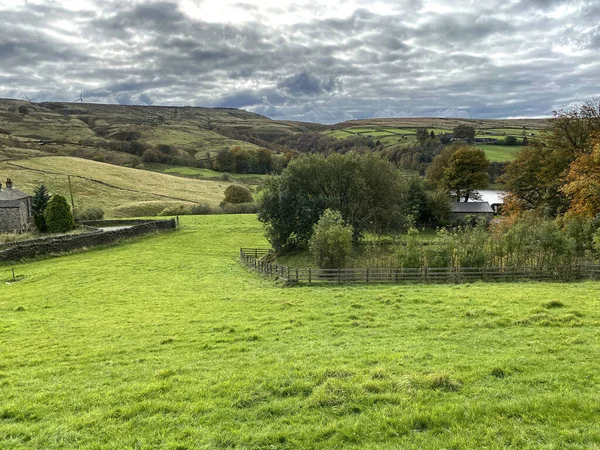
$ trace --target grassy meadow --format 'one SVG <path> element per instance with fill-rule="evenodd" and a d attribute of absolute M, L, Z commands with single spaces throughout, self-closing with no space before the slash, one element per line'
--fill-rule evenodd
<path fill-rule="evenodd" d="M 218 206 L 224 197 L 224 191 L 232 181 L 193 179 L 119 166 L 74 157 L 39 157 L 29 159 L 7 162 L 0 162 L 0 180 L 12 178 L 16 188 L 30 193 L 43 181 L 51 191 L 69 197 L 68 174 L 72 175 L 71 180 L 76 208 L 101 207 L 107 217 L 128 217 L 144 215 L 156 215 L 166 208 L 182 204 L 187 205 L 198 203 L 204 203 L 210 206 Z"/>
<path fill-rule="evenodd" d="M 395 123 L 405 125 L 409 123 L 417 123 L 438 135 L 442 133 L 452 133 L 452 124 L 459 124 L 463 122 L 476 128 L 476 137 L 502 139 L 510 135 L 521 138 L 524 130 L 530 139 L 543 139 L 547 136 L 544 121 L 532 122 L 528 120 L 516 120 L 492 121 L 474 120 L 465 122 L 458 119 L 431 119 L 429 125 L 423 121 L 427 119 L 383 119 L 366 119 L 358 123 L 374 123 L 372 127 L 364 126 L 351 126 L 347 128 L 324 131 L 323 133 L 338 139 L 343 139 L 354 136 L 369 136 L 380 141 L 384 147 L 406 146 L 417 145 L 416 136 L 416 127 L 399 128 L 390 126 Z M 511 162 L 522 146 L 510 146 L 490 144 L 475 144 L 476 147 L 483 149 L 491 162 Z M 500 123 L 514 125 L 513 128 L 500 127 L 495 129 L 489 126 Z M 445 123 L 447 127 L 443 128 L 433 126 L 437 123 Z M 383 125 L 377 126 L 378 122 Z"/>
<path fill-rule="evenodd" d="M 246 448 L 263 449 L 322 448 L 417 449 L 508 448 L 587 449 L 600 447 L 598 392 L 600 381 L 600 282 L 561 284 L 548 283 L 441 285 L 369 285 L 285 287 L 247 271 L 236 259 L 239 246 L 267 246 L 255 216 L 182 216 L 180 231 L 157 235 L 111 247 L 18 264 L 16 270 L 22 281 L 0 285 L 0 443 L 3 449 L 43 448 L 138 449 Z M 10 278 L 10 265 L 0 265 L 0 279 Z"/>
<path fill-rule="evenodd" d="M 512 161 L 520 150 L 524 148 L 523 146 L 512 146 L 496 145 L 476 144 L 475 147 L 482 149 L 485 153 L 488 159 L 492 162 L 508 162 Z"/>

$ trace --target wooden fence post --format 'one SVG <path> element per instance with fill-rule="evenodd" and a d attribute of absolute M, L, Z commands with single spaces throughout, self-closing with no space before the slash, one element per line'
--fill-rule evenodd
<path fill-rule="evenodd" d="M 311 268 L 308 268 L 308 283 L 311 284 Z"/>
<path fill-rule="evenodd" d="M 369 268 L 366 268 L 366 282 L 369 283 Z"/>

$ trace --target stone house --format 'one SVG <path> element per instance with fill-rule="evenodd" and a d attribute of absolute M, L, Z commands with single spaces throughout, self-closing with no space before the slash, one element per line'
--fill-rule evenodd
<path fill-rule="evenodd" d="M 4 189 L 0 182 L 0 232 L 22 232 L 28 229 L 32 221 L 31 196 L 23 192 L 13 188 L 12 180 L 8 178 Z"/>

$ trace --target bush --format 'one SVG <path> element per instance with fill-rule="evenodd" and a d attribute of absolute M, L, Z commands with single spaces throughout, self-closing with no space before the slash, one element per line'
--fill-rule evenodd
<path fill-rule="evenodd" d="M 45 219 L 43 214 L 39 213 L 35 214 L 33 214 L 34 223 L 36 228 L 39 232 L 44 233 L 48 231 L 48 230 Z"/>
<path fill-rule="evenodd" d="M 74 225 L 73 215 L 65 197 L 55 194 L 52 197 L 48 203 L 44 215 L 48 231 L 52 233 L 61 233 L 69 231 L 73 229 Z"/>
<path fill-rule="evenodd" d="M 104 212 L 101 208 L 97 207 L 89 207 L 76 212 L 75 221 L 79 222 L 81 221 L 102 220 L 104 217 Z"/>
<path fill-rule="evenodd" d="M 239 203 L 235 204 L 227 203 L 223 203 L 221 206 L 223 212 L 227 214 L 253 214 L 257 213 L 258 209 L 257 205 L 254 203 Z"/>
<path fill-rule="evenodd" d="M 158 162 L 161 160 L 161 156 L 157 151 L 150 149 L 146 150 L 145 150 L 142 156 L 142 161 L 145 162 Z"/>
<path fill-rule="evenodd" d="M 225 197 L 224 201 L 230 204 L 251 203 L 253 200 L 251 192 L 245 187 L 238 185 L 230 185 L 225 191 Z"/>
<path fill-rule="evenodd" d="M 594 235 L 593 238 L 593 247 L 598 256 L 600 257 L 600 229 L 598 229 Z"/>
<path fill-rule="evenodd" d="M 352 226 L 345 224 L 339 211 L 326 209 L 314 228 L 313 233 L 308 243 L 310 251 L 319 267 L 324 268 L 341 268 L 345 266 L 346 261 L 352 250 L 352 244 L 353 230 Z"/>
<path fill-rule="evenodd" d="M 211 208 L 211 207 L 205 204 L 197 204 L 199 205 L 195 205 L 190 208 L 190 214 L 193 215 L 206 215 L 211 214 L 214 212 Z"/>

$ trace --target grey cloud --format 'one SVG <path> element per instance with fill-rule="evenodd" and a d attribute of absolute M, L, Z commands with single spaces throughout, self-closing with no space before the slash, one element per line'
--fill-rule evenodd
<path fill-rule="evenodd" d="M 546 114 L 566 103 L 598 95 L 597 84 L 600 67 L 592 50 L 600 48 L 598 1 L 573 0 L 576 7 L 563 18 L 546 15 L 563 2 L 547 0 L 523 0 L 508 6 L 501 0 L 462 3 L 455 13 L 423 12 L 428 0 L 400 1 L 384 0 L 390 8 L 385 16 L 362 8 L 338 18 L 315 19 L 293 25 L 268 28 L 261 23 L 271 12 L 256 4 L 240 3 L 235 7 L 248 13 L 248 23 L 232 24 L 207 22 L 189 17 L 173 2 L 101 2 L 96 10 L 73 13 L 53 2 L 0 12 L 0 59 L 0 96 L 22 96 L 23 91 L 42 100 L 72 101 L 83 88 L 86 101 L 181 105 L 188 104 L 247 108 L 276 118 L 333 122 L 355 118 L 386 115 L 500 117 Z M 556 43 L 581 50 L 571 56 L 556 52 Z M 282 14 L 297 14 L 299 5 L 281 6 Z M 315 2 L 313 9 L 325 13 L 325 6 Z M 61 20 L 73 24 L 69 29 L 60 29 Z M 455 6 L 454 0 L 439 0 L 447 6 Z"/>
<path fill-rule="evenodd" d="M 285 78 L 278 83 L 278 87 L 283 89 L 292 95 L 300 95 L 302 94 L 311 96 L 318 95 L 325 93 L 329 93 L 340 88 L 340 81 L 331 76 L 327 78 L 320 78 L 306 71 L 302 72 Z"/>
<path fill-rule="evenodd" d="M 152 105 L 153 103 L 153 101 L 149 95 L 145 93 L 141 93 L 138 98 L 138 102 L 141 103 L 148 105 Z"/>

